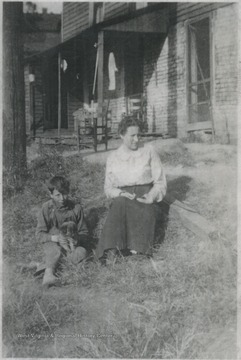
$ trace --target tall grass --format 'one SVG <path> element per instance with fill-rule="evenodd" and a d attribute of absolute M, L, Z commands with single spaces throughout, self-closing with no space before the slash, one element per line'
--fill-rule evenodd
<path fill-rule="evenodd" d="M 214 355 L 207 352 L 207 348 L 210 340 L 217 329 L 225 330 L 228 326 L 232 326 L 236 318 L 236 253 L 234 243 L 221 235 L 223 228 L 210 239 L 200 239 L 183 227 L 170 209 L 169 221 L 164 241 L 155 252 L 153 259 L 137 256 L 114 258 L 106 267 L 95 261 L 86 261 L 74 267 L 66 258 L 61 277 L 61 287 L 51 288 L 46 292 L 41 286 L 41 278 L 34 278 L 32 269 L 24 268 L 24 264 L 42 259 L 41 248 L 35 239 L 36 214 L 46 196 L 45 180 L 56 173 L 68 176 L 72 182 L 71 196 L 82 201 L 88 216 L 93 235 L 98 239 L 105 218 L 108 205 L 103 195 L 104 168 L 98 165 L 88 164 L 79 156 L 64 159 L 56 150 L 46 151 L 42 149 L 40 156 L 30 164 L 25 190 L 4 200 L 4 228 L 3 249 L 4 259 L 3 330 L 4 357 L 29 357 L 108 358 L 154 358 L 179 359 L 210 358 Z M 219 216 L 218 209 L 212 208 L 213 216 Z M 192 182 L 192 192 L 195 192 L 195 183 Z M 230 358 L 235 350 L 230 348 Z"/>

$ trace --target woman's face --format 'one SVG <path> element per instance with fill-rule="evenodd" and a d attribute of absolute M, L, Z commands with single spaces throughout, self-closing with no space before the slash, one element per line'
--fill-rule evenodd
<path fill-rule="evenodd" d="M 123 139 L 123 144 L 129 149 L 134 151 L 138 149 L 140 136 L 139 133 L 139 127 L 137 126 L 130 126 L 129 128 L 128 126 L 126 133 L 123 135 L 121 135 L 122 141 Z"/>

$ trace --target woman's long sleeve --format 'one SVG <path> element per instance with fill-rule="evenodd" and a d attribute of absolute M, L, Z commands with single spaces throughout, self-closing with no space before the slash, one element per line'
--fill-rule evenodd
<path fill-rule="evenodd" d="M 152 200 L 154 202 L 161 202 L 164 197 L 166 193 L 167 187 L 166 179 L 165 175 L 161 161 L 159 154 L 152 148 L 151 149 L 151 169 L 153 182 L 153 186 L 149 192 L 148 195 Z"/>
<path fill-rule="evenodd" d="M 107 197 L 108 198 L 114 198 L 119 196 L 121 192 L 121 191 L 116 184 L 115 177 L 112 170 L 112 159 L 110 156 L 107 160 L 106 167 L 105 181 L 104 190 Z"/>

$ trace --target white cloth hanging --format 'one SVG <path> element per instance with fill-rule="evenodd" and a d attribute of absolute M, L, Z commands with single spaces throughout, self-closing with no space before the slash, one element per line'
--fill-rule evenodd
<path fill-rule="evenodd" d="M 63 70 L 63 72 L 67 72 L 66 71 L 68 67 L 68 64 L 66 60 L 64 59 L 63 58 L 61 65 L 61 66 Z"/>
<path fill-rule="evenodd" d="M 116 83 L 115 72 L 119 71 L 118 70 L 116 66 L 115 58 L 113 53 L 112 51 L 109 55 L 108 67 L 109 77 L 109 90 L 115 90 L 116 88 Z"/>

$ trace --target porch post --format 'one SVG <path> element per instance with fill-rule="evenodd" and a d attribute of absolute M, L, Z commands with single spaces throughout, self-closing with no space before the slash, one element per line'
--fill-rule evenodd
<path fill-rule="evenodd" d="M 98 126 L 103 125 L 103 102 L 104 100 L 103 96 L 104 96 L 103 92 L 104 66 L 104 33 L 105 32 L 101 31 L 98 34 L 98 78 L 97 82 L 98 90 L 98 119 L 97 124 L 100 125 Z"/>
<path fill-rule="evenodd" d="M 34 80 L 31 76 L 30 87 L 30 123 L 32 127 L 32 134 L 33 138 L 35 138 L 36 132 L 35 115 L 35 89 Z M 33 76 L 32 73 L 31 75 Z"/>
<path fill-rule="evenodd" d="M 59 51 L 58 56 L 58 138 L 60 139 L 61 120 L 61 54 Z"/>
<path fill-rule="evenodd" d="M 35 122 L 35 106 L 34 89 L 34 85 L 35 77 L 33 69 L 33 66 L 29 65 L 28 67 L 29 85 L 29 91 L 30 109 L 30 113 L 29 111 L 30 117 L 30 132 L 33 138 L 35 138 L 36 133 Z"/>
<path fill-rule="evenodd" d="M 83 89 L 84 103 L 89 105 L 89 96 L 88 79 L 88 74 L 89 68 L 88 70 L 87 59 L 88 57 L 86 40 L 85 37 L 82 42 L 82 46 L 84 56 L 83 59 Z"/>

